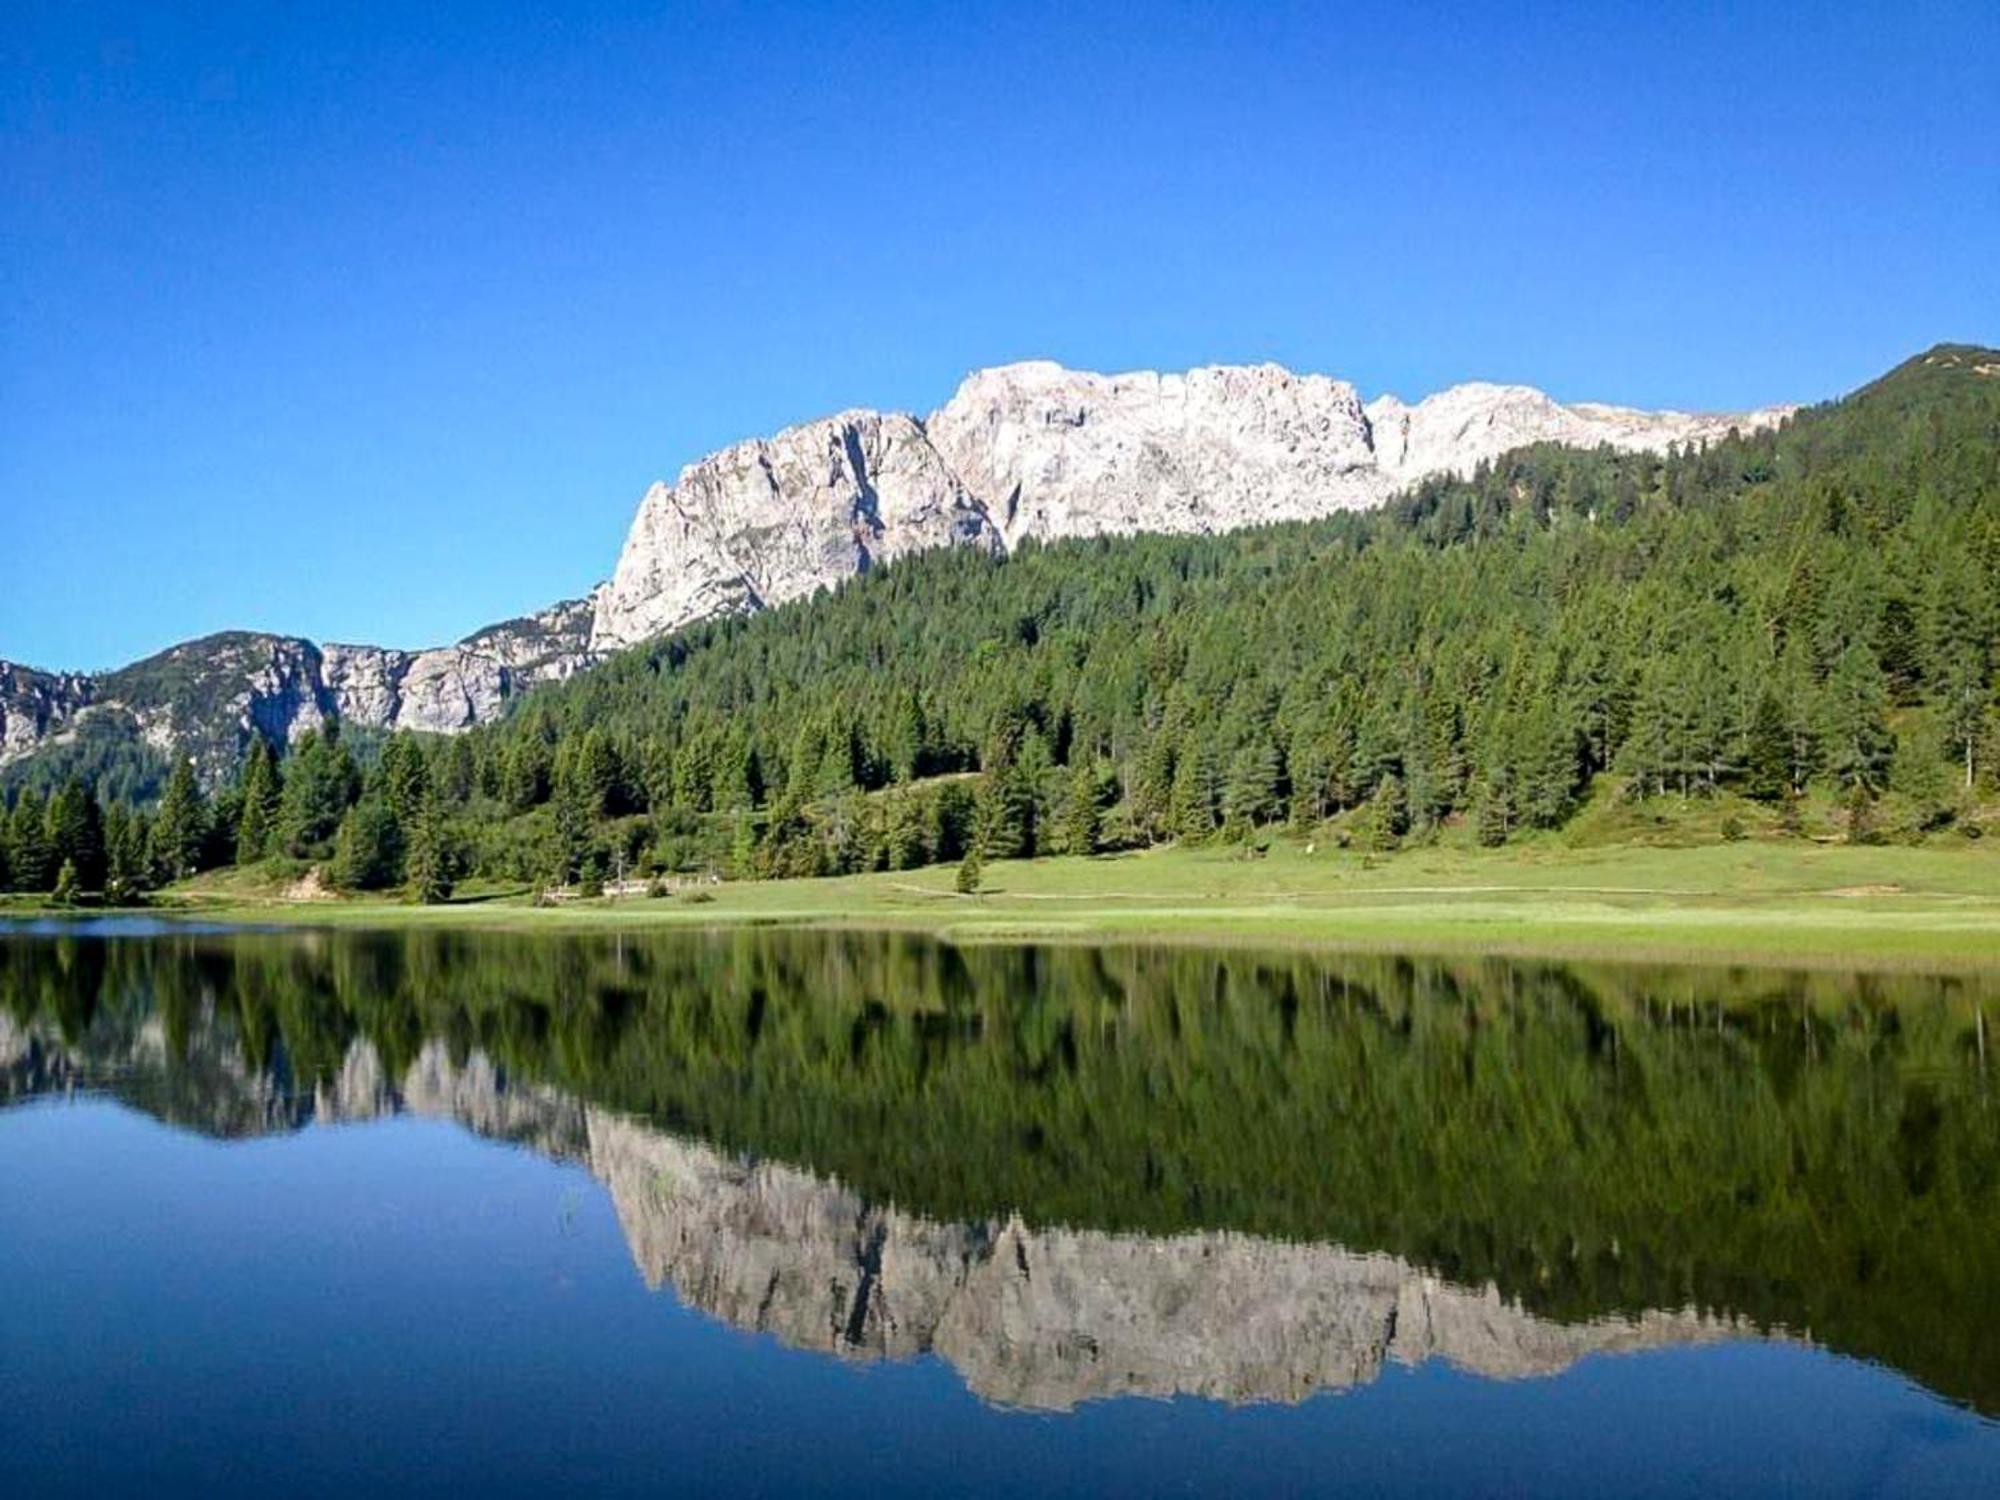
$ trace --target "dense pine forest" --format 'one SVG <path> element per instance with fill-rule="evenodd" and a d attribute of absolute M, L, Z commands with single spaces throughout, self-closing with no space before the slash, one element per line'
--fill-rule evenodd
<path fill-rule="evenodd" d="M 502 723 L 458 737 L 349 744 L 334 728 L 280 752 L 253 737 L 236 783 L 206 791 L 184 765 L 146 807 L 100 798 L 88 766 L 53 790 L 18 777 L 0 846 L 0 887 L 124 896 L 217 864 L 312 860 L 334 884 L 440 898 L 468 876 L 568 886 L 682 870 L 746 877 L 803 876 L 957 862 L 970 885 L 981 861 L 1211 839 L 1255 843 L 1279 827 L 1381 851 L 1443 837 L 1498 845 L 1566 824 L 1592 798 L 1674 803 L 1728 796 L 1769 810 L 1771 827 L 1801 833 L 1810 809 L 1847 839 L 1975 835 L 1996 775 L 1993 650 L 2000 613 L 2000 352 L 1942 345 L 1844 400 L 1798 414 L 1781 429 L 1663 456 L 1536 447 L 1417 489 L 1384 511 L 1213 536 L 1103 539 L 1026 548 L 1003 560 L 956 549 L 913 557 L 795 606 L 690 628 L 525 699 Z"/>

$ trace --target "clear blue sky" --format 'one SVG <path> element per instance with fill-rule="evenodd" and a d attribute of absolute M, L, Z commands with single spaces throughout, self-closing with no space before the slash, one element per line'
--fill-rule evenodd
<path fill-rule="evenodd" d="M 970 367 L 1039 355 L 1099 369 L 1272 359 L 1413 397 L 1461 378 L 1526 380 L 1565 398 L 1716 407 L 1834 395 L 1938 339 L 2000 340 L 2000 5 L 1089 6 L 640 5 L 96 3 L 26 0 L 0 31 L 0 654 L 63 668 L 109 666 L 191 635 L 231 626 L 424 645 L 584 589 L 608 571 L 643 487 L 714 446 L 851 404 L 930 409 Z"/>

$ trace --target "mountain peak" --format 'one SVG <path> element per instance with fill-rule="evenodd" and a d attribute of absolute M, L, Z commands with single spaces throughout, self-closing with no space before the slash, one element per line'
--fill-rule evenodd
<path fill-rule="evenodd" d="M 948 543 L 1011 548 L 1027 540 L 1140 532 L 1213 532 L 1378 505 L 1409 483 L 1439 472 L 1465 472 L 1509 449 L 1537 442 L 1661 449 L 1776 423 L 1790 408 L 1712 417 L 1558 401 L 1532 387 L 1474 381 L 1409 404 L 1387 395 L 1365 405 L 1352 383 L 1271 363 L 1107 374 L 1029 359 L 972 371 L 945 405 L 923 419 L 855 410 L 728 448 L 686 467 L 676 486 L 655 485 L 643 501 L 611 581 L 599 592 L 593 649 L 615 649 L 719 613 L 763 607 L 798 598 L 905 552 Z"/>

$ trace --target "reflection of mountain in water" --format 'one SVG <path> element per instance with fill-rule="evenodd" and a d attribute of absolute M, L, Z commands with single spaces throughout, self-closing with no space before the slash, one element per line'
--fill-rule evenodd
<path fill-rule="evenodd" d="M 1563 1325 L 1531 1315 L 1497 1294 L 1448 1286 L 1391 1257 L 1217 1232 L 1157 1238 L 1025 1225 L 1017 1219 L 946 1225 L 870 1204 L 837 1184 L 779 1164 L 741 1162 L 615 1116 L 589 1113 L 590 1167 L 609 1185 L 635 1259 L 650 1285 L 670 1284 L 684 1300 L 738 1327 L 773 1334 L 788 1344 L 851 1356 L 897 1358 L 932 1352 L 949 1361 L 981 1397 L 1013 1405 L 1060 1409 L 1100 1397 L 1196 1395 L 1227 1401 L 1288 1401 L 1374 1381 L 1389 1360 L 1413 1365 L 1436 1357 L 1491 1378 L 1553 1374 L 1586 1355 L 1713 1339 L 1735 1331 L 1726 1323 L 1688 1311 Z"/>
<path fill-rule="evenodd" d="M 1420 1309 L 1380 1293 L 1375 1352 L 1325 1366 L 1285 1358 L 1285 1378 L 1187 1373 L 1186 1360 L 1141 1361 L 1119 1319 L 1220 1352 L 1231 1345 L 1204 1305 L 1304 1319 L 1297 1348 L 1325 1349 L 1301 1284 L 1375 1286 L 1384 1266 L 1421 1268 L 1443 1288 L 1491 1288 L 1514 1323 L 1531 1314 L 1560 1352 L 1656 1325 L 1660 1309 L 1699 1308 L 1746 1328 L 1803 1330 L 1830 1350 L 1890 1365 L 1942 1394 L 2000 1413 L 2000 1100 L 1986 1047 L 1995 988 L 1988 979 L 1107 947 L 956 946 L 908 936 L 742 931 L 595 938 L 493 933 L 13 935 L 0 942 L 0 996 L 14 1093 L 96 1078 L 155 1116 L 230 1135 L 406 1104 L 594 1166 L 614 1186 L 643 1270 L 741 1322 L 849 1354 L 1004 1347 L 973 1332 L 1018 1328 L 1013 1361 L 967 1372 L 997 1398 L 1069 1400 L 1038 1374 L 1030 1328 L 1096 1342 L 1101 1364 L 1077 1389 L 1286 1389 L 1431 1347 L 1478 1368 L 1538 1368 L 1524 1332 L 1506 1357 L 1480 1357 L 1436 1289 Z M 664 1194 L 662 1174 L 592 1130 L 633 1119 L 710 1150 L 717 1174 L 741 1160 L 790 1163 L 838 1204 L 802 1221 L 779 1212 L 777 1189 L 746 1177 L 734 1220 Z M 1091 1282 L 1121 1288 L 1124 1260 L 1150 1267 L 1146 1292 L 1092 1305 L 1061 1280 L 1087 1242 Z M 1299 1271 L 1278 1246 L 1338 1245 L 1373 1256 L 1360 1269 Z M 741 1269 L 759 1257 L 810 1266 L 811 1298 Z M 991 1288 L 1020 1244 L 1030 1275 L 1004 1297 Z M 1241 1346 L 1261 1355 L 1291 1335 L 1263 1334 Z M 791 1229 L 841 1224 L 836 1244 Z"/>
<path fill-rule="evenodd" d="M 208 1033 L 176 1063 L 159 1020 L 147 1020 L 121 1045 L 74 1051 L 0 1013 L 0 1096 L 101 1090 L 205 1133 L 237 1137 L 400 1113 L 452 1120 L 480 1134 L 585 1165 L 608 1187 L 635 1262 L 648 1283 L 729 1324 L 800 1347 L 857 1359 L 941 1356 L 986 1400 L 1054 1410 L 1105 1397 L 1196 1395 L 1229 1402 L 1289 1401 L 1372 1382 L 1389 1362 L 1412 1365 L 1436 1358 L 1495 1379 L 1554 1374 L 1586 1356 L 1747 1335 L 1749 1327 L 1688 1310 L 1562 1324 L 1525 1311 L 1496 1292 L 1455 1287 L 1392 1257 L 1224 1232 L 1155 1237 L 1029 1226 L 1017 1218 L 947 1225 L 871 1203 L 834 1181 L 782 1164 L 741 1159 L 537 1085 L 517 1085 L 480 1052 L 455 1065 L 443 1044 L 427 1043 L 400 1079 L 390 1077 L 369 1041 L 354 1042 L 337 1074 L 300 1098 Z"/>

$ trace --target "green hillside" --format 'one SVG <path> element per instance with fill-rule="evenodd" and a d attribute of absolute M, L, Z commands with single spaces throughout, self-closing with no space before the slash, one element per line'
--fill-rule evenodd
<path fill-rule="evenodd" d="M 1994 778 L 1993 645 L 2000 614 L 2000 352 L 1950 344 L 1914 358 L 1848 398 L 1800 413 L 1781 429 L 1665 456 L 1529 447 L 1461 479 L 1431 480 L 1385 511 L 1208 537 L 1133 537 L 1026 547 L 1002 560 L 962 550 L 920 554 L 794 606 L 685 630 L 525 699 L 505 722 L 452 741 L 395 741 L 365 777 L 317 741 L 260 784 L 253 838 L 232 850 L 241 799 L 225 797 L 198 849 L 179 835 L 175 868 L 227 858 L 326 857 L 345 836 L 339 875 L 365 887 L 400 883 L 413 847 L 448 873 L 564 883 L 647 869 L 714 868 L 736 876 L 817 875 L 1185 842 L 1249 839 L 1277 827 L 1379 851 L 1435 842 L 1497 845 L 1553 836 L 1594 844 L 1755 835 L 1877 840 L 1977 834 Z"/>

